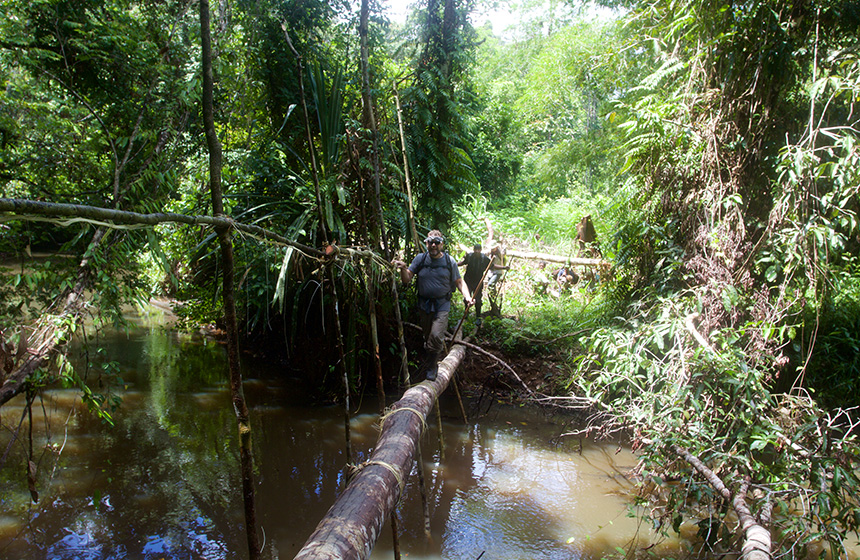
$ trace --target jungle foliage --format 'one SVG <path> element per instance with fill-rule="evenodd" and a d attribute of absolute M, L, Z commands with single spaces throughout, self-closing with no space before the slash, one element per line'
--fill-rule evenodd
<path fill-rule="evenodd" d="M 615 324 L 594 332 L 572 381 L 598 408 L 594 430 L 624 429 L 644 452 L 642 506 L 658 528 L 679 530 L 682 523 L 700 523 L 710 553 L 736 549 L 735 533 L 726 517 L 730 502 L 677 453 L 683 448 L 719 474 L 733 495 L 748 499 L 755 519 L 770 526 L 774 554 L 805 555 L 820 542 L 827 542 L 833 557 L 846 555 L 845 543 L 856 541 L 860 514 L 858 498 L 857 394 L 853 372 L 858 336 L 845 330 L 856 321 L 857 183 L 858 4 L 854 2 L 757 2 L 738 4 L 629 2 L 628 23 L 635 30 L 626 49 L 636 50 L 645 64 L 641 84 L 621 94 L 611 115 L 624 132 L 626 216 L 619 220 L 616 289 L 623 307 Z"/>
<path fill-rule="evenodd" d="M 837 556 L 860 526 L 858 429 L 860 328 L 858 93 L 860 4 L 853 0 L 719 2 L 644 0 L 605 1 L 613 16 L 589 20 L 568 9 L 540 11 L 509 41 L 471 23 L 476 4 L 468 0 L 422 0 L 403 25 L 391 22 L 371 4 L 363 69 L 358 5 L 312 0 L 237 1 L 212 8 L 216 130 L 224 151 L 224 214 L 314 247 L 358 251 L 325 262 L 254 238 L 234 235 L 237 307 L 243 333 L 293 370 L 327 372 L 310 380 L 329 390 L 339 382 L 332 365 L 318 359 L 336 354 L 334 320 L 349 346 L 342 360 L 354 388 L 366 382 L 361 372 L 371 370 L 369 308 L 379 294 L 381 348 L 395 347 L 394 299 L 383 251 L 414 253 L 410 207 L 419 232 L 442 228 L 452 250 L 484 239 L 487 218 L 507 242 L 565 255 L 576 254 L 576 223 L 591 214 L 613 275 L 561 304 L 532 296 L 523 265 L 521 291 L 508 299 L 516 319 L 489 320 L 485 332 L 510 351 L 548 349 L 564 338 L 569 365 L 551 383 L 594 412 L 589 434 L 628 434 L 643 457 L 641 511 L 667 532 L 692 522 L 713 530 L 701 542 L 714 551 L 739 550 L 727 502 L 676 451 L 683 448 L 707 465 L 771 527 L 775 553 L 792 553 L 825 541 Z M 135 0 L 5 0 L 0 35 L 0 196 L 145 212 L 212 213 L 201 109 L 200 29 L 194 9 L 187 2 Z M 92 222 L 24 221 L 4 214 L 0 229 L 0 254 L 16 264 L 2 279 L 0 348 L 12 348 L 22 337 L 19 322 L 42 313 L 85 279 L 95 308 L 119 321 L 123 304 L 157 295 L 175 298 L 188 325 L 220 324 L 220 256 L 213 230 L 174 224 L 108 230 Z M 34 262 L 27 256 L 41 251 L 64 255 Z"/>

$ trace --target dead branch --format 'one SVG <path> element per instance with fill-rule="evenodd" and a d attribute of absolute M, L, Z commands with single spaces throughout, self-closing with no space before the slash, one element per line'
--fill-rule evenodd
<path fill-rule="evenodd" d="M 456 344 L 460 344 L 481 354 L 491 358 L 508 370 L 515 379 L 521 384 L 528 394 L 535 398 L 539 395 L 530 388 L 527 385 L 510 365 L 500 358 L 478 346 L 460 339 L 456 341 Z M 412 323 L 404 322 L 404 325 L 416 330 L 421 330 L 421 327 Z M 453 336 L 449 333 L 446 333 L 446 340 L 451 341 Z"/>
<path fill-rule="evenodd" d="M 325 252 L 291 240 L 258 226 L 243 224 L 222 216 L 194 216 L 172 213 L 156 213 L 146 214 L 74 204 L 52 203 L 30 200 L 0 198 L 0 213 L 14 213 L 18 219 L 33 219 L 32 216 L 65 217 L 70 218 L 63 225 L 79 222 L 95 223 L 102 226 L 123 229 L 131 227 L 149 227 L 162 223 L 181 223 L 191 225 L 206 225 L 234 229 L 252 236 L 292 247 L 314 257 L 323 257 Z"/>
<path fill-rule="evenodd" d="M 757 522 L 746 504 L 746 496 L 749 485 L 748 477 L 743 483 L 737 493 L 733 495 L 720 478 L 698 458 L 685 449 L 674 443 L 670 449 L 677 455 L 686 461 L 707 480 L 710 485 L 725 499 L 731 503 L 737 514 L 744 536 L 741 557 L 745 560 L 772 560 L 771 551 L 772 542 L 770 532 Z"/>
<path fill-rule="evenodd" d="M 693 322 L 696 319 L 700 316 L 698 313 L 693 313 L 685 316 L 684 323 L 686 328 L 697 342 L 703 347 L 711 352 L 716 353 L 716 352 L 709 342 L 696 328 Z"/>
<path fill-rule="evenodd" d="M 534 398 L 538 397 L 538 393 L 534 392 L 520 377 L 513 368 L 499 357 L 485 350 L 479 346 L 462 340 L 458 340 L 457 343 L 462 344 L 468 348 L 473 350 L 494 360 L 506 369 L 522 386 L 528 394 Z"/>

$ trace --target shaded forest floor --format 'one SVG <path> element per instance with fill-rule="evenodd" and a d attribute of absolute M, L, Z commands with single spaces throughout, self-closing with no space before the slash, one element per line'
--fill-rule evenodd
<path fill-rule="evenodd" d="M 491 393 L 497 398 L 515 400 L 523 396 L 524 391 L 522 386 L 497 360 L 469 350 L 457 373 L 472 393 L 481 394 L 487 392 Z M 536 392 L 545 392 L 553 387 L 552 378 L 564 366 L 549 359 L 504 355 L 490 345 L 482 345 L 484 349 L 491 352 L 503 360 L 514 370 L 525 385 Z"/>

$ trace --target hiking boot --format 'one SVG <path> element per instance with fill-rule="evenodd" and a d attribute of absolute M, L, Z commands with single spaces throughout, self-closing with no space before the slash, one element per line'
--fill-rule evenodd
<path fill-rule="evenodd" d="M 434 359 L 432 363 L 428 367 L 426 374 L 426 379 L 429 381 L 435 381 L 438 373 L 438 362 Z"/>
<path fill-rule="evenodd" d="M 433 381 L 436 379 L 438 372 L 439 355 L 433 351 L 424 349 L 418 371 L 426 376 L 427 380 Z"/>

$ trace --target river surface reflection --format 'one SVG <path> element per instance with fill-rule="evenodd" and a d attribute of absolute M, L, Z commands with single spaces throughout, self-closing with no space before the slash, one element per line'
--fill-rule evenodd
<path fill-rule="evenodd" d="M 29 429 L 20 399 L 0 408 L 0 444 L 6 452 L 0 495 L 0 559 L 217 559 L 246 557 L 238 466 L 235 420 L 230 403 L 222 346 L 202 338 L 176 333 L 145 320 L 121 333 L 103 334 L 77 357 L 95 363 L 117 360 L 124 387 L 113 428 L 87 412 L 76 389 L 49 390 L 33 410 L 34 463 L 37 467 L 38 504 L 30 504 L 25 472 Z M 398 510 L 403 558 L 494 559 L 585 559 L 619 556 L 616 547 L 644 550 L 656 542 L 648 530 L 627 515 L 629 484 L 625 476 L 636 458 L 614 444 L 556 440 L 562 426 L 541 411 L 495 403 L 486 413 L 465 423 L 450 390 L 441 400 L 444 450 L 440 448 L 436 421 L 432 417 L 422 443 L 433 539 L 424 538 L 422 507 L 414 471 Z M 345 451 L 342 408 L 333 406 L 313 406 L 284 372 L 245 362 L 245 393 L 252 413 L 256 466 L 258 520 L 265 538 L 265 558 L 292 558 L 343 488 Z M 367 459 L 377 437 L 376 397 L 367 394 L 350 422 L 356 463 Z M 371 558 L 392 558 L 392 533 L 386 526 Z M 653 557 L 676 557 L 682 543 L 662 541 L 647 552 Z M 89 384 L 99 385 L 95 366 L 88 375 Z"/>

